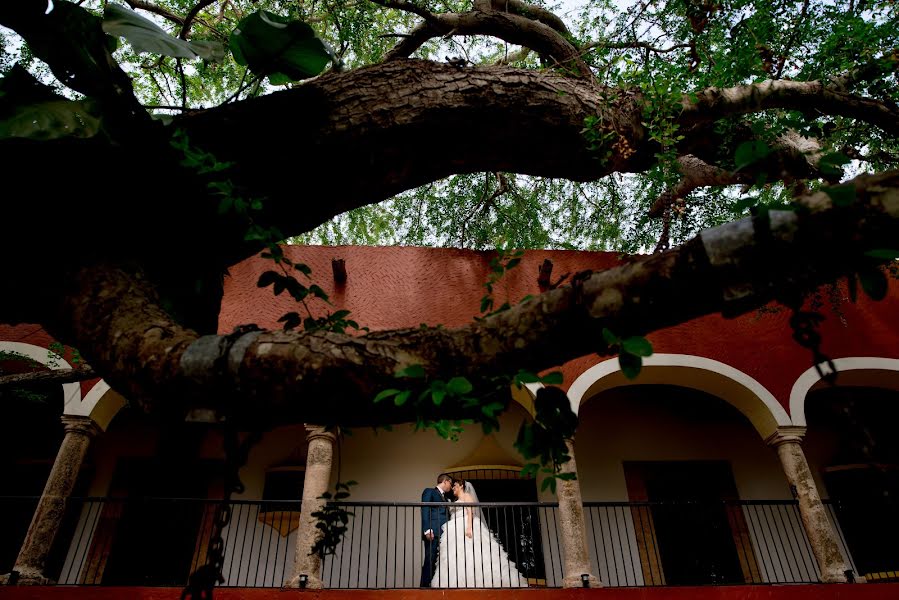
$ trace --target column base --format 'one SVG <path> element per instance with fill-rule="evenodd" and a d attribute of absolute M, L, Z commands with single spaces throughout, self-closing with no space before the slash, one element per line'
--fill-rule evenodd
<path fill-rule="evenodd" d="M 37 569 L 29 568 L 21 568 L 16 570 L 16 574 L 11 573 L 0 576 L 3 585 L 36 586 L 55 585 L 56 581 L 47 577 Z"/>
<path fill-rule="evenodd" d="M 309 574 L 304 585 L 300 580 L 300 575 L 297 575 L 284 583 L 283 588 L 300 589 L 322 589 L 324 588 L 322 580 Z"/>
<path fill-rule="evenodd" d="M 821 579 L 822 583 L 849 583 L 845 572 L 839 571 L 830 571 L 828 572 L 821 572 Z"/>
<path fill-rule="evenodd" d="M 596 577 L 588 573 L 587 581 L 588 585 L 584 587 L 584 581 L 581 575 L 576 575 L 563 577 L 562 582 L 562 588 L 581 588 L 583 587 L 596 588 L 602 587 L 600 580 Z"/>

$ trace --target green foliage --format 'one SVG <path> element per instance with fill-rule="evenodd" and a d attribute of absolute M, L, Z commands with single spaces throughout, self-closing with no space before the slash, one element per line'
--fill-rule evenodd
<path fill-rule="evenodd" d="M 355 516 L 353 512 L 336 503 L 347 500 L 350 496 L 350 487 L 358 484 L 351 480 L 346 482 L 338 482 L 335 486 L 335 493 L 326 492 L 317 498 L 326 501 L 321 510 L 312 512 L 311 516 L 317 519 L 316 527 L 323 532 L 311 549 L 309 555 L 317 554 L 321 558 L 334 553 L 348 529 L 349 518 Z"/>
<path fill-rule="evenodd" d="M 333 58 L 333 53 L 308 24 L 302 21 L 286 18 L 265 10 L 259 10 L 243 18 L 231 34 L 229 45 L 237 64 L 249 67 L 250 71 L 259 76 L 267 76 L 272 84 L 278 84 L 305 79 L 319 74 Z"/>
<path fill-rule="evenodd" d="M 524 254 L 523 250 L 512 251 L 501 246 L 496 251 L 496 255 L 489 260 L 490 271 L 487 281 L 482 285 L 486 290 L 486 294 L 481 298 L 480 307 L 481 317 L 476 317 L 476 321 L 511 308 L 510 302 L 504 302 L 499 308 L 494 308 L 494 296 L 493 298 L 494 287 L 508 271 L 517 267 Z"/>
<path fill-rule="evenodd" d="M 522 476 L 529 477 L 535 476 L 538 470 L 545 474 L 541 490 L 549 489 L 554 494 L 556 490 L 557 480 L 568 480 L 576 478 L 574 473 L 560 473 L 562 466 L 571 459 L 568 453 L 567 441 L 573 438 L 578 421 L 577 416 L 573 413 L 567 396 L 561 389 L 553 387 L 544 387 L 537 392 L 534 404 L 535 408 L 534 422 L 522 422 L 514 445 L 526 460 L 537 459 L 537 462 L 530 462 L 522 469 Z"/>
<path fill-rule="evenodd" d="M 103 31 L 113 36 L 124 37 L 138 53 L 147 52 L 173 57 L 192 59 L 199 57 L 211 62 L 221 62 L 225 57 L 224 46 L 218 41 L 186 41 L 170 35 L 153 22 L 128 9 L 114 3 L 108 3 L 105 9 L 103 21 Z"/>
<path fill-rule="evenodd" d="M 622 339 L 607 328 L 603 328 L 602 333 L 603 339 L 609 350 L 618 352 L 620 368 L 625 376 L 629 379 L 633 379 L 638 376 L 642 368 L 642 359 L 651 356 L 653 352 L 652 345 L 645 337 L 633 336 Z"/>

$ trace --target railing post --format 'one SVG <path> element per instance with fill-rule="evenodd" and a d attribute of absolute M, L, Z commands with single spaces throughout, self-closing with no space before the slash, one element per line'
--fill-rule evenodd
<path fill-rule="evenodd" d="M 290 579 L 283 586 L 294 588 L 313 588 L 318 589 L 323 587 L 321 571 L 323 562 L 318 554 L 311 554 L 310 550 L 321 537 L 322 531 L 316 527 L 317 519 L 311 515 L 322 508 L 326 502 L 318 497 L 326 492 L 329 486 L 332 467 L 333 449 L 336 436 L 333 432 L 326 431 L 324 427 L 306 424 L 307 456 L 299 526 L 297 531 L 294 569 Z"/>
<path fill-rule="evenodd" d="M 765 442 L 775 448 L 789 483 L 798 502 L 801 519 L 810 543 L 824 583 L 847 583 L 846 572 L 848 568 L 840 551 L 835 532 L 820 497 L 801 445 L 802 439 L 806 431 L 805 427 L 784 426 L 777 429 Z"/>
<path fill-rule="evenodd" d="M 572 480 L 560 480 L 557 487 L 563 566 L 563 576 L 562 585 L 567 588 L 584 587 L 601 587 L 601 582 L 592 572 L 588 548 L 582 498 L 578 479 Z M 566 443 L 571 460 L 562 465 L 561 472 L 577 474 L 573 442 L 569 439 Z"/>
<path fill-rule="evenodd" d="M 88 449 L 91 439 L 102 430 L 90 417 L 82 416 L 63 415 L 61 419 L 65 429 L 65 434 L 13 569 L 17 577 L 15 581 L 17 585 L 46 585 L 56 583 L 45 574 L 47 558 L 52 548 L 63 519 L 68 499 L 74 487 Z"/>

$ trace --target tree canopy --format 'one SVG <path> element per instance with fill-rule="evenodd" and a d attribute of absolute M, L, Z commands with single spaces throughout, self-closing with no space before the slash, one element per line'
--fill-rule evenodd
<path fill-rule="evenodd" d="M 0 316 L 7 322 L 40 322 L 58 339 L 76 347 L 112 386 L 149 410 L 220 402 L 221 390 L 242 390 L 234 400 L 281 420 L 328 423 L 352 420 L 395 422 L 413 419 L 413 408 L 400 402 L 372 404 L 373 398 L 411 368 L 432 381 L 463 376 L 480 385 L 525 369 L 535 372 L 586 353 L 618 351 L 617 342 L 574 335 L 589 328 L 637 336 L 711 312 L 736 314 L 778 299 L 796 307 L 803 292 L 847 274 L 876 297 L 885 289 L 880 264 L 899 255 L 899 162 L 898 9 L 893 1 L 663 1 L 559 3 L 515 0 L 308 0 L 126 0 L 126 6 L 103 1 L 23 0 L 0 5 L 3 79 L 0 86 L 0 144 L 7 186 L 2 242 L 12 290 L 0 296 Z M 287 319 L 287 331 L 215 335 L 222 276 L 230 264 L 261 251 L 274 261 L 264 284 L 303 300 L 320 292 L 278 248 L 287 238 L 297 242 L 451 244 L 477 248 L 580 248 L 657 253 L 607 272 L 591 274 L 462 328 L 360 333 L 346 314 Z M 429 415 L 457 417 L 473 412 L 466 402 L 433 403 Z"/>

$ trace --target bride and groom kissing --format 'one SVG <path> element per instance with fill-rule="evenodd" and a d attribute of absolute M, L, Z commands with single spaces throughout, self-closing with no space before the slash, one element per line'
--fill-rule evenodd
<path fill-rule="evenodd" d="M 445 473 L 438 475 L 436 486 L 424 489 L 420 501 L 430 503 L 442 503 L 448 506 L 430 505 L 421 507 L 422 527 L 422 537 L 424 541 L 424 558 L 420 587 L 527 587 L 527 580 L 517 569 L 484 519 L 481 509 L 476 506 L 455 506 L 448 504 L 450 493 L 459 504 L 478 503 L 477 494 L 472 484 L 462 479 L 454 479 Z"/>

